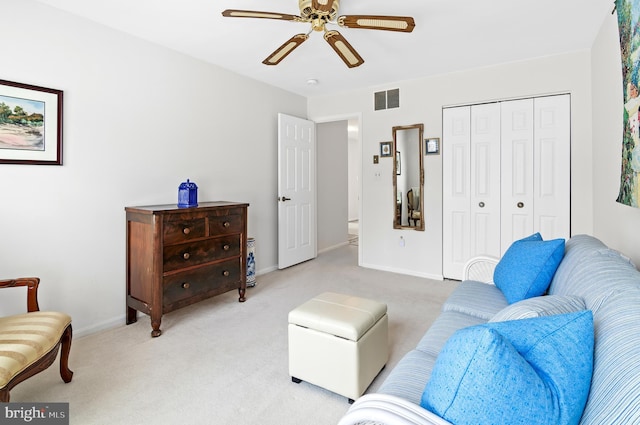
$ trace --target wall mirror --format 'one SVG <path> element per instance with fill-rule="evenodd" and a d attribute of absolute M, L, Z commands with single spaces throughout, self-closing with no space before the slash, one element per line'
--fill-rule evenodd
<path fill-rule="evenodd" d="M 394 204 L 394 229 L 411 229 L 424 231 L 423 203 L 424 199 L 424 182 L 423 139 L 424 125 L 419 123 L 414 125 L 393 127 L 393 150 L 394 166 L 393 170 Z"/>

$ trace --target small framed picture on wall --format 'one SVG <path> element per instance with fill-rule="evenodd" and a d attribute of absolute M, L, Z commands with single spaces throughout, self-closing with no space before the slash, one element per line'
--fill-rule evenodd
<path fill-rule="evenodd" d="M 388 157 L 392 156 L 392 143 L 394 142 L 380 142 L 380 157 Z"/>
<path fill-rule="evenodd" d="M 425 154 L 439 154 L 440 152 L 440 139 L 438 138 L 428 138 L 426 139 L 425 140 Z"/>

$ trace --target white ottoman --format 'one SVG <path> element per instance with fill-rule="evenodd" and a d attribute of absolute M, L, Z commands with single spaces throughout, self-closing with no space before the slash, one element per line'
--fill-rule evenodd
<path fill-rule="evenodd" d="M 347 397 L 350 402 L 361 396 L 388 361 L 388 321 L 386 304 L 357 297 L 327 292 L 308 301 L 290 312 L 288 317 L 289 371 L 293 382 L 298 383 L 302 380 Z"/>

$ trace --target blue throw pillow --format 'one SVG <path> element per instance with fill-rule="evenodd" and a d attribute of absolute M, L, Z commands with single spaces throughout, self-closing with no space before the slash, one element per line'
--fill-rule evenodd
<path fill-rule="evenodd" d="M 545 317 L 492 323 L 465 328 L 458 331 L 448 340 L 438 357 L 429 380 L 422 395 L 421 406 L 430 411 L 457 425 L 509 424 L 513 425 L 558 424 L 578 424 L 585 406 L 590 388 L 593 365 L 594 334 L 592 313 L 588 309 L 579 312 Z"/>
<path fill-rule="evenodd" d="M 497 265 L 494 272 L 494 283 L 503 293 L 509 304 L 544 294 L 550 284 L 554 274 L 564 255 L 565 249 L 565 239 L 556 239 L 548 241 L 543 241 L 539 232 L 526 238 L 514 242 L 508 249 Z"/>

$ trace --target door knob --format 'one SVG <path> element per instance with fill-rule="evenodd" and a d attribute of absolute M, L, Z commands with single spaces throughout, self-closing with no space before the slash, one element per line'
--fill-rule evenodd
<path fill-rule="evenodd" d="M 524 203 L 520 202 L 518 202 L 517 205 L 518 208 L 522 208 L 524 207 Z"/>
<path fill-rule="evenodd" d="M 485 207 L 485 203 L 484 202 L 480 202 L 479 205 L 480 208 L 484 208 Z"/>

